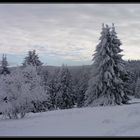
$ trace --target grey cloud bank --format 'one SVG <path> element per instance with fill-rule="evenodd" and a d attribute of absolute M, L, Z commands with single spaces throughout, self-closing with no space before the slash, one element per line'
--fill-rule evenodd
<path fill-rule="evenodd" d="M 18 65 L 22 63 L 22 60 L 26 54 L 28 50 L 36 49 L 36 50 L 43 62 L 52 65 L 60 65 L 63 63 L 70 65 L 74 65 L 91 64 L 92 55 L 99 40 L 101 29 L 101 24 L 106 23 L 110 25 L 113 23 L 115 23 L 117 33 L 122 42 L 122 46 L 124 56 L 122 57 L 125 59 L 140 59 L 140 54 L 139 56 L 140 48 L 139 46 L 140 42 L 140 4 L 1 4 L 0 7 L 0 54 L 5 53 L 10 55 L 10 63 L 18 64 Z M 23 56 L 18 59 L 13 58 L 19 55 Z"/>

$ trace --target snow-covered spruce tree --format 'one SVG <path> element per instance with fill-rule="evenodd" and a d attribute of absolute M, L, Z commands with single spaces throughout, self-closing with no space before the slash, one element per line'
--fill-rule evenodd
<path fill-rule="evenodd" d="M 89 75 L 89 73 L 85 67 L 83 66 L 78 75 L 78 79 L 76 80 L 77 82 L 75 84 L 76 92 L 75 90 L 76 97 L 76 101 L 77 107 L 81 107 L 84 106 L 85 97 L 85 93 L 88 87 Z"/>
<path fill-rule="evenodd" d="M 43 71 L 42 69 L 39 75 L 41 76 L 41 85 L 42 85 L 47 96 L 47 100 L 46 100 L 42 103 L 46 110 L 52 110 L 56 109 L 56 99 L 55 95 L 56 97 L 57 87 L 57 76 L 59 71 L 56 70 L 56 71 L 50 73 L 47 69 L 44 69 Z"/>
<path fill-rule="evenodd" d="M 49 75 L 50 75 L 47 69 L 48 68 L 45 68 L 41 67 L 41 69 L 37 69 L 38 76 L 39 75 L 41 78 L 41 85 L 45 88 L 43 89 L 47 92 L 48 85 Z"/>
<path fill-rule="evenodd" d="M 119 53 L 123 51 L 120 48 L 121 43 L 116 34 L 114 24 L 111 31 L 108 25 L 107 24 L 105 28 L 103 24 L 100 40 L 101 40 L 99 44 L 98 44 L 96 48 L 96 52 L 93 59 L 92 71 L 91 78 L 89 82 L 89 86 L 87 92 L 86 90 L 85 102 L 85 106 L 91 105 L 94 106 L 103 105 L 101 106 L 108 105 L 118 105 L 122 104 L 127 103 L 128 99 L 128 98 L 125 91 L 124 82 L 123 80 L 125 75 L 126 74 L 125 69 L 124 61 L 122 59 L 122 55 Z"/>
<path fill-rule="evenodd" d="M 133 73 L 131 71 L 127 70 L 127 67 L 125 67 L 126 68 L 126 74 L 125 73 L 123 77 L 125 78 L 123 80 L 124 81 L 124 88 L 125 88 L 125 91 L 127 93 L 127 95 L 131 95 L 131 96 L 134 95 L 135 85 L 134 85 L 134 76 Z M 125 97 L 128 98 L 128 97 Z M 129 100 L 130 100 L 130 97 Z M 125 65 L 126 66 L 126 65 Z"/>
<path fill-rule="evenodd" d="M 41 66 L 43 64 L 39 59 L 38 55 L 37 55 L 35 50 L 31 51 L 29 51 L 27 56 L 26 56 L 24 60 L 23 65 L 24 66 L 32 65 L 33 66 Z"/>
<path fill-rule="evenodd" d="M 54 72 L 51 77 L 48 81 L 47 86 L 47 91 L 48 99 L 47 104 L 49 105 L 47 105 L 49 110 L 53 110 L 57 109 L 57 100 L 56 96 L 58 92 L 58 75 L 59 71 L 58 70 L 54 71 Z"/>
<path fill-rule="evenodd" d="M 128 83 L 128 87 L 129 91 L 128 94 L 132 96 L 135 96 L 135 92 L 137 80 L 140 76 L 140 68 L 139 64 L 140 66 L 140 61 L 138 60 L 130 60 L 132 61 L 128 60 L 130 61 L 126 61 L 126 69 L 130 70 L 129 71 L 129 79 L 127 83 Z"/>
<path fill-rule="evenodd" d="M 24 70 L 27 70 L 26 73 L 30 74 L 30 70 L 28 73 L 28 69 L 31 70 L 31 68 L 35 70 L 33 71 L 36 71 L 37 76 L 40 78 L 41 82 L 41 84 L 40 82 L 41 86 L 44 86 L 44 78 L 46 78 L 46 74 L 45 76 L 42 76 L 41 69 L 42 64 L 43 64 L 39 59 L 38 55 L 37 55 L 35 50 L 31 51 L 29 51 L 28 54 L 28 56 L 26 56 L 24 62 L 23 61 L 23 66 Z M 44 105 L 42 104 L 44 103 L 39 103 L 39 102 L 37 103 L 33 103 L 35 108 L 34 108 L 33 112 L 44 111 L 46 110 Z M 31 78 L 27 76 L 27 79 L 30 81 L 31 83 L 30 79 L 28 79 L 29 78 Z M 44 89 L 45 91 L 45 86 Z M 46 90 L 45 92 L 47 92 Z"/>
<path fill-rule="evenodd" d="M 135 98 L 140 98 L 140 77 L 138 77 L 136 81 L 135 90 L 135 95 L 134 93 Z"/>
<path fill-rule="evenodd" d="M 71 74 L 68 69 L 67 66 L 62 65 L 62 66 L 58 75 L 58 91 L 56 96 L 57 108 L 61 109 L 65 109 L 72 108 L 74 105 L 74 98 L 75 100 L 74 94 L 72 82 L 72 79 Z"/>
<path fill-rule="evenodd" d="M 3 54 L 1 63 L 0 74 L 7 75 L 5 74 L 10 74 L 10 70 L 8 68 L 8 63 L 6 55 Z"/>

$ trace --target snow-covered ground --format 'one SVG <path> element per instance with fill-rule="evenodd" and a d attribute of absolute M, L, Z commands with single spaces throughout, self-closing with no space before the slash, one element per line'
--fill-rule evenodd
<path fill-rule="evenodd" d="M 59 110 L 42 113 L 38 113 L 34 114 L 31 113 L 27 115 L 24 119 L 12 120 L 5 120 L 1 118 L 0 121 L 0 136 L 140 136 L 140 99 L 133 99 L 131 102 L 132 104 L 120 106 L 104 107 L 94 107 L 90 108 L 90 107 L 78 109 Z"/>

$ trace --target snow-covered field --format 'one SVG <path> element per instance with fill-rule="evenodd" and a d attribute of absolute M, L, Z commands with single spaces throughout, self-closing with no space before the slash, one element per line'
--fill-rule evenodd
<path fill-rule="evenodd" d="M 32 114 L 32 113 L 28 114 L 24 119 L 14 120 L 5 120 L 1 118 L 0 121 L 0 136 L 140 136 L 140 99 L 135 99 L 131 100 L 132 104 L 120 106 L 104 107 L 98 107 L 75 109 L 64 110 L 52 111 L 49 112 Z"/>

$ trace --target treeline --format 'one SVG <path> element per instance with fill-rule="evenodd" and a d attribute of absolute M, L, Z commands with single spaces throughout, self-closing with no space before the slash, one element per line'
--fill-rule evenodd
<path fill-rule="evenodd" d="M 3 54 L 0 72 L 0 111 L 2 115 L 11 119 L 20 118 L 24 117 L 26 113 L 31 112 L 39 112 L 58 109 L 66 109 L 76 107 L 82 107 L 84 102 L 84 94 L 87 87 L 88 80 L 89 76 L 89 71 L 83 66 L 73 77 L 69 69 L 66 65 L 62 65 L 61 67 L 57 67 L 54 71 L 49 72 L 47 69 L 43 68 L 43 63 L 39 59 L 38 55 L 36 53 L 34 49 L 33 51 L 29 51 L 23 62 L 21 67 L 17 67 L 11 70 L 8 67 L 8 62 L 5 56 Z"/>

